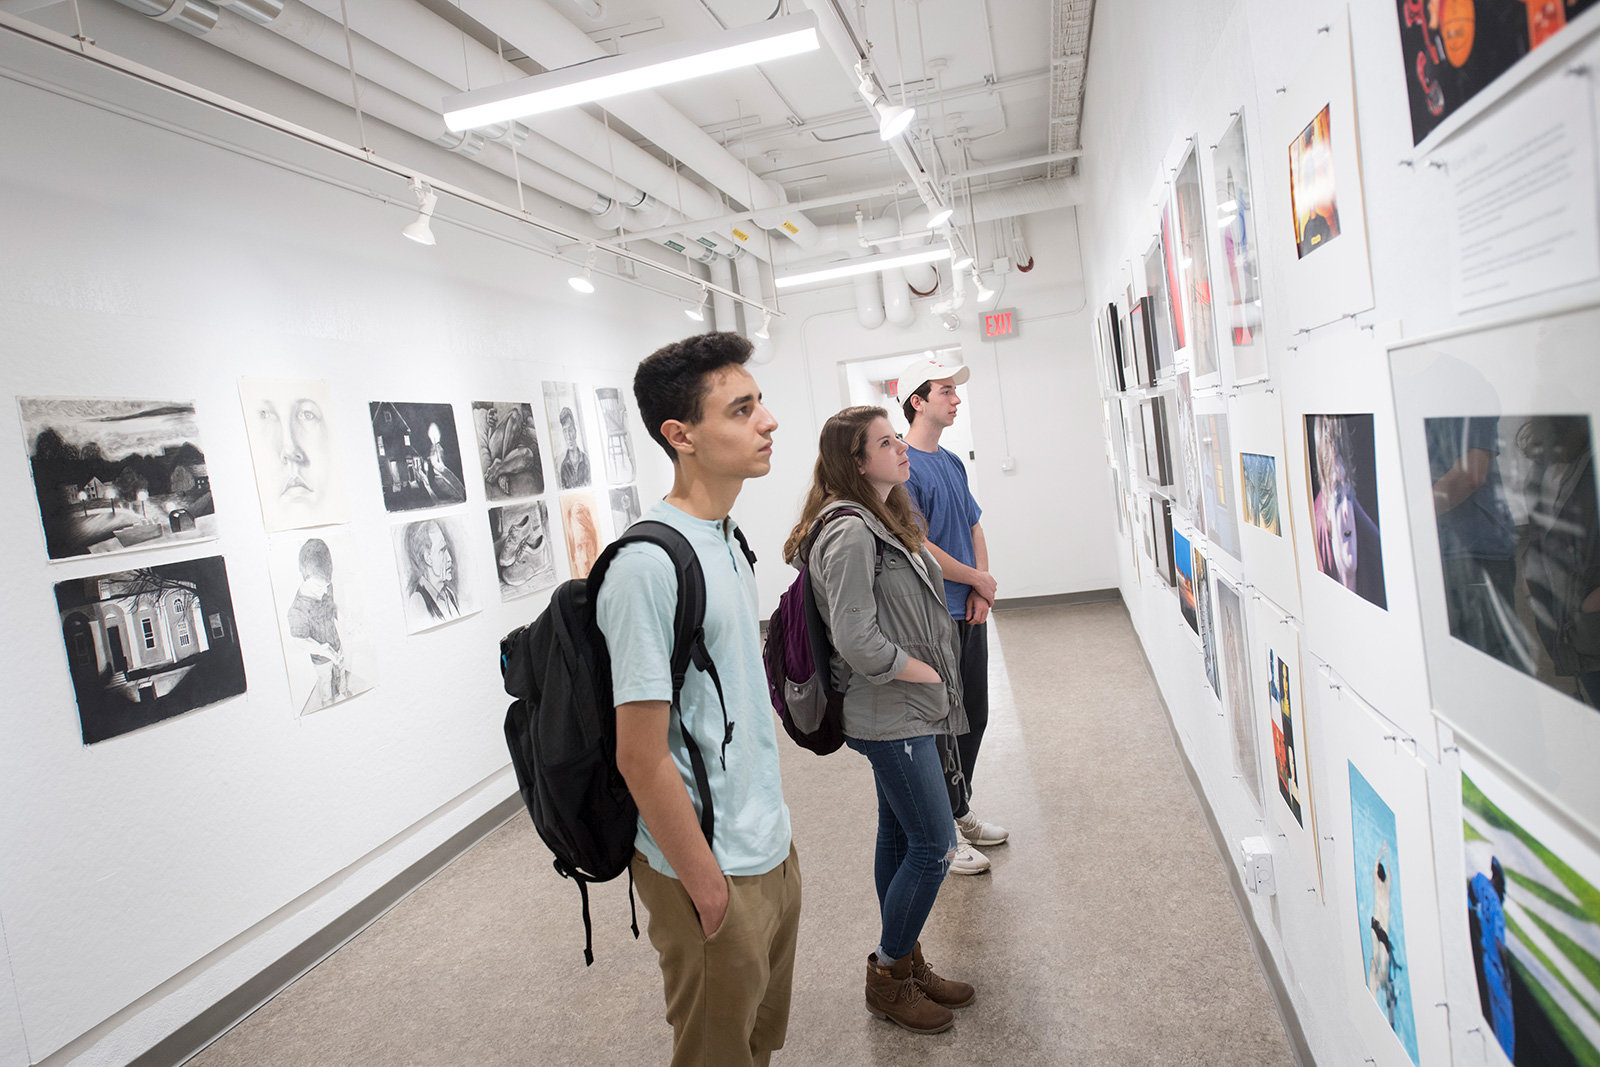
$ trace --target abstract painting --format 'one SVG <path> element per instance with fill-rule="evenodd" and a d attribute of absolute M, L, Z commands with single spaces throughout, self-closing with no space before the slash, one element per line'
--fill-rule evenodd
<path fill-rule="evenodd" d="M 532 406 L 527 403 L 475 401 L 472 405 L 472 417 L 487 501 L 500 501 L 541 495 L 544 491 L 544 477 Z"/>
<path fill-rule="evenodd" d="M 343 523 L 350 519 L 344 472 L 333 424 L 331 391 L 327 380 L 239 379 L 239 388 L 265 528 L 270 532 Z"/>
<path fill-rule="evenodd" d="M 502 601 L 508 601 L 546 588 L 555 583 L 554 550 L 547 505 L 543 499 L 529 502 L 489 508 L 488 518 Z"/>
<path fill-rule="evenodd" d="M 1403 872 L 1394 812 L 1352 762 L 1347 762 L 1352 824 L 1353 878 L 1356 904 L 1355 925 L 1361 943 L 1366 988 L 1413 1063 L 1420 1062 L 1411 992 L 1410 961 L 1406 951 Z"/>
<path fill-rule="evenodd" d="M 1246 452 L 1240 452 L 1241 502 L 1245 522 L 1274 536 L 1281 536 L 1277 488 L 1276 459 L 1272 456 Z"/>
<path fill-rule="evenodd" d="M 291 703 L 297 714 L 312 713 L 358 695 L 376 686 L 378 667 L 374 635 L 368 626 L 359 552 L 348 526 L 334 526 L 307 533 L 290 533 L 271 540 L 268 562 L 289 681 Z"/>
<path fill-rule="evenodd" d="M 564 491 L 586 487 L 593 481 L 584 422 L 583 406 L 578 402 L 577 386 L 573 383 L 544 381 L 542 387 L 552 447 L 552 458 L 556 469 L 558 490 Z"/>
<path fill-rule="evenodd" d="M 408 633 L 414 634 L 437 627 L 474 613 L 480 608 L 470 575 L 469 539 L 464 516 L 452 513 L 394 525 L 392 536 Z"/>
<path fill-rule="evenodd" d="M 210 478 L 192 402 L 81 398 L 21 398 L 18 402 L 49 558 L 53 560 L 215 538 L 216 524 Z"/>
<path fill-rule="evenodd" d="M 392 513 L 463 503 L 466 499 L 462 458 L 451 404 L 370 402 L 369 413 L 385 508 Z"/>

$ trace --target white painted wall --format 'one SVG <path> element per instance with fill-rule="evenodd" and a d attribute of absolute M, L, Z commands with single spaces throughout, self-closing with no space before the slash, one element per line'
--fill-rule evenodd
<path fill-rule="evenodd" d="M 849 284 L 782 296 L 780 303 L 788 318 L 774 322 L 770 333 L 779 353 L 772 364 L 753 369 L 779 422 L 772 474 L 746 486 L 736 512 L 763 564 L 758 570 L 764 612 L 770 612 L 794 575 L 780 562 L 781 550 L 810 483 L 817 437 L 826 418 L 847 404 L 839 363 L 904 354 L 907 364 L 926 350 L 958 344 L 972 370 L 962 414 L 969 419 L 976 460 L 970 464 L 974 491 L 985 510 L 983 524 L 1001 597 L 1022 597 L 1107 588 L 1115 584 L 1114 537 L 1100 463 L 1103 455 L 1098 390 L 1088 338 L 1091 315 L 1084 302 L 1075 213 L 1069 209 L 1020 219 L 1036 267 L 1032 272 L 1007 274 L 993 306 L 1018 308 L 1021 325 L 1017 338 L 985 342 L 971 286 L 957 332 L 946 331 L 926 308 L 932 299 L 915 301 L 918 314 L 913 326 L 866 329 L 858 324 Z M 1017 469 L 1003 473 L 1000 463 L 1009 453 Z"/>
<path fill-rule="evenodd" d="M 1267 188 L 1272 102 L 1318 44 L 1318 28 L 1344 18 L 1347 5 L 1329 0 L 1286 4 L 1267 0 L 1153 0 L 1096 6 L 1084 117 L 1085 249 L 1089 293 L 1099 303 L 1120 293 L 1126 260 L 1149 245 L 1149 195 L 1183 137 L 1196 136 L 1209 198 L 1209 147 L 1241 106 L 1245 111 L 1258 213 L 1273 211 Z M 1330 378 L 1338 380 L 1339 411 L 1374 411 L 1381 447 L 1394 413 L 1385 360 L 1360 325 L 1411 336 L 1600 296 L 1600 285 L 1576 287 L 1460 318 L 1450 312 L 1443 181 L 1425 166 L 1402 166 L 1413 155 L 1395 5 L 1387 0 L 1356 0 L 1349 9 L 1375 310 L 1319 331 L 1314 344 L 1299 343 L 1284 321 L 1287 296 L 1270 241 L 1264 248 L 1263 279 L 1272 381 L 1243 391 L 1276 390 L 1286 412 L 1316 409 Z M 1342 898 L 1332 887 L 1350 877 L 1339 844 L 1323 842 L 1323 869 L 1331 893 L 1324 905 L 1285 852 L 1277 853 L 1278 894 L 1251 899 L 1253 918 L 1282 974 L 1317 1063 L 1392 1062 L 1393 1049 L 1366 1046 L 1351 1015 L 1372 1007 L 1347 997 Z M 1229 842 L 1264 832 L 1256 811 L 1233 776 L 1224 724 L 1204 681 L 1201 656 L 1169 590 L 1138 582 L 1127 541 L 1117 540 L 1121 589 L 1190 759 Z M 1390 602 L 1385 635 L 1349 631 L 1328 640 L 1329 619 L 1305 618 L 1301 647 L 1302 700 L 1314 686 L 1318 658 L 1342 675 L 1363 677 L 1358 695 L 1395 722 L 1413 719 L 1428 706 L 1405 511 L 1393 495 L 1383 503 L 1382 524 Z M 1436 855 L 1457 865 L 1437 868 L 1446 903 L 1460 901 L 1460 786 L 1448 738 L 1418 732 L 1431 794 L 1421 811 L 1431 822 Z M 1485 1063 L 1474 1003 L 1464 1000 L 1450 1015 L 1453 1063 Z M 1317 803 L 1349 805 L 1343 786 L 1314 781 Z M 1301 463 L 1296 425 L 1285 424 L 1290 466 Z M 1600 50 L 1592 40 L 1575 56 L 1593 65 Z M 1300 583 L 1325 580 L 1302 558 Z M 1281 503 L 1307 522 L 1303 498 Z M 1257 233 L 1289 220 L 1262 215 Z M 1444 1009 L 1418 1002 L 1418 1019 Z M 1446 921 L 1444 934 L 1457 947 L 1460 934 Z M 1406 908 L 1428 910 L 1429 901 L 1409 899 Z"/>
<path fill-rule="evenodd" d="M 500 606 L 494 585 L 481 480 L 468 457 L 468 526 L 483 533 L 474 580 L 488 606 L 477 617 L 408 638 L 365 412 L 369 399 L 449 400 L 468 442 L 472 400 L 530 400 L 543 427 L 542 378 L 628 387 L 636 359 L 685 332 L 676 300 L 602 278 L 594 298 L 571 293 L 564 264 L 441 221 L 431 250 L 400 238 L 407 212 L 342 188 L 3 77 L 0 105 L 12 149 L 0 154 L 0 312 L 5 410 L 19 394 L 193 398 L 216 495 L 219 541 L 120 558 L 124 564 L 220 553 L 226 558 L 249 686 L 247 695 L 89 748 L 81 744 L 53 595 L 54 582 L 102 570 L 101 562 L 47 563 L 17 424 L 0 460 L 0 492 L 13 503 L 0 517 L 2 640 L 11 666 L 0 768 L 0 911 L 10 968 L 0 965 L 0 1064 L 26 1063 L 14 1024 L 19 1018 L 34 1062 L 125 1063 L 515 791 L 500 728 L 506 704 L 496 664 L 498 638 L 542 609 L 543 595 Z M 327 377 L 332 383 L 356 541 L 367 549 L 363 582 L 381 655 L 380 685 L 352 701 L 298 720 L 292 710 L 266 564 L 266 547 L 236 385 L 239 376 Z M 665 491 L 667 463 L 635 425 L 643 499 Z"/>

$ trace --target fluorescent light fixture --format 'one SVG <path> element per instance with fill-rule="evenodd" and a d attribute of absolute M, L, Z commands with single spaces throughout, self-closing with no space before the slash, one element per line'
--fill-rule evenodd
<path fill-rule="evenodd" d="M 806 12 L 628 54 L 603 57 L 526 78 L 447 97 L 443 103 L 443 116 L 448 129 L 457 132 L 582 104 L 816 50 L 821 46 L 815 13 Z"/>
<path fill-rule="evenodd" d="M 437 243 L 431 231 L 430 221 L 437 203 L 437 196 L 427 184 L 419 179 L 413 179 L 411 187 L 419 206 L 419 217 L 403 228 L 402 235 L 411 240 L 423 245 L 432 246 Z"/>
<path fill-rule="evenodd" d="M 889 141 L 904 132 L 910 125 L 915 116 L 915 108 L 879 101 L 875 106 L 879 118 L 880 140 Z"/>
<path fill-rule="evenodd" d="M 887 253 L 850 260 L 815 268 L 796 271 L 776 276 L 775 285 L 780 289 L 818 282 L 829 281 L 882 270 L 944 260 L 950 258 L 951 252 L 947 245 L 908 252 Z"/>

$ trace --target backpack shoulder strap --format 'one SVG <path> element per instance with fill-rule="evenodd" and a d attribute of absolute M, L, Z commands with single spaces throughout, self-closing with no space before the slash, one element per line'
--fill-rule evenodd
<path fill-rule="evenodd" d="M 693 547 L 680 531 L 668 524 L 650 520 L 643 520 L 634 524 L 605 550 L 592 568 L 588 579 L 592 598 L 619 550 L 628 544 L 641 543 L 655 545 L 664 551 L 676 570 L 678 594 L 674 623 L 674 638 L 670 665 L 673 687 L 671 708 L 677 715 L 701 802 L 700 826 L 710 848 L 714 832 L 714 812 L 708 776 L 702 752 L 683 719 L 681 694 L 691 663 L 711 675 L 718 694 L 724 719 L 723 764 L 725 768 L 725 749 L 734 728 L 729 721 L 721 684 L 705 646 L 703 626 L 707 599 L 703 569 Z"/>
<path fill-rule="evenodd" d="M 738 525 L 734 525 L 733 533 L 744 555 L 753 571 L 757 562 L 757 556 L 750 547 L 742 530 Z"/>

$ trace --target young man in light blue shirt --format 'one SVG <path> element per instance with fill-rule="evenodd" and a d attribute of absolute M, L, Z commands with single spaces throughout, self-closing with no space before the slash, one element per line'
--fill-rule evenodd
<path fill-rule="evenodd" d="M 764 1067 L 786 1036 L 801 896 L 800 874 L 780 779 L 776 733 L 759 640 L 758 600 L 753 572 L 736 540 L 730 511 L 746 479 L 768 474 L 775 422 L 746 368 L 752 345 L 734 333 L 698 335 L 660 349 L 640 363 L 634 382 L 636 402 L 650 434 L 675 462 L 674 488 L 642 516 L 676 527 L 694 547 L 706 581 L 705 641 L 721 681 L 732 734 L 725 739 L 722 705 L 709 675 L 691 666 L 681 693 L 682 727 L 671 711 L 671 657 L 678 592 L 675 569 L 664 551 L 653 545 L 626 545 L 617 555 L 597 595 L 597 619 L 609 650 L 617 715 L 617 764 L 641 813 L 632 875 L 649 915 L 648 933 L 663 972 L 667 1017 L 674 1030 L 673 1067 L 706 1064 Z M 699 799 L 682 731 L 689 730 L 704 754 L 715 819 L 710 845 L 700 829 Z"/>

